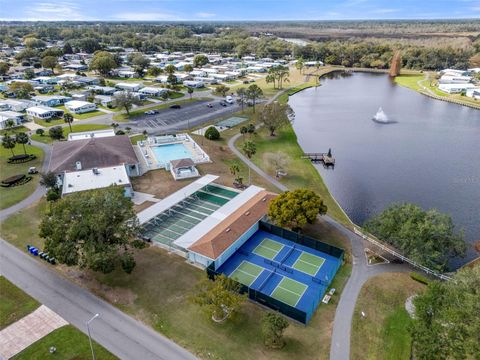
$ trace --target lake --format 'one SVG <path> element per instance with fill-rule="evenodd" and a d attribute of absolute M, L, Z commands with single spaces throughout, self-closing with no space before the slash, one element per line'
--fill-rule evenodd
<path fill-rule="evenodd" d="M 432 99 L 409 89 L 396 85 L 386 74 L 356 73 L 352 75 L 339 74 L 321 80 L 322 86 L 304 90 L 290 97 L 289 103 L 296 115 L 294 127 L 299 143 L 305 152 L 326 152 L 330 147 L 336 159 L 335 168 L 329 170 L 320 165 L 316 165 L 331 192 L 352 220 L 360 225 L 393 202 L 412 202 L 424 208 L 435 208 L 451 215 L 458 229 L 464 228 L 465 238 L 470 244 L 480 239 L 480 111 L 457 105 Z M 371 120 L 380 105 L 393 124 L 378 124 Z M 470 247 L 467 258 L 453 261 L 452 266 L 459 266 L 475 256 L 474 250 Z"/>

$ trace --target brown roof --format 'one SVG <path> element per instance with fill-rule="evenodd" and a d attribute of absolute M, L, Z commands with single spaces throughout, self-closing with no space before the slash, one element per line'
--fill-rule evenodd
<path fill-rule="evenodd" d="M 177 169 L 177 168 L 194 166 L 195 165 L 192 159 L 188 158 L 184 158 L 182 159 L 174 160 L 170 161 L 171 165 L 172 165 L 173 169 Z"/>
<path fill-rule="evenodd" d="M 189 250 L 205 256 L 213 260 L 217 258 L 242 235 L 264 216 L 267 212 L 270 201 L 278 195 L 265 191 L 261 191 L 224 220 L 217 226 L 189 247 Z"/>
<path fill-rule="evenodd" d="M 54 173 L 77 171 L 75 166 L 77 161 L 81 162 L 82 169 L 91 169 L 97 167 L 108 167 L 122 164 L 131 165 L 137 164 L 138 160 L 128 136 L 110 136 L 112 137 L 94 138 L 70 141 L 54 142 L 49 169 Z"/>

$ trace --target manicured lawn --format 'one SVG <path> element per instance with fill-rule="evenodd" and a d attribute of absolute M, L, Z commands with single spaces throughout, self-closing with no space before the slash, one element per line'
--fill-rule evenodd
<path fill-rule="evenodd" d="M 424 75 L 403 75 L 395 77 L 395 82 L 400 85 L 411 89 L 420 92 L 425 92 L 421 85 L 428 89 L 436 95 L 439 96 L 460 101 L 466 103 L 474 104 L 475 105 L 480 106 L 480 102 L 472 98 L 467 97 L 460 94 L 449 94 L 439 90 L 437 86 L 431 85 L 430 81 L 428 76 L 434 76 L 431 74 L 426 74 Z"/>
<path fill-rule="evenodd" d="M 0 330 L 1 330 L 34 311 L 40 304 L 34 299 L 14 285 L 4 277 L 0 275 Z"/>
<path fill-rule="evenodd" d="M 263 128 L 258 131 L 258 135 L 252 139 L 257 147 L 257 153 L 253 156 L 252 161 L 270 174 L 274 176 L 274 169 L 269 169 L 265 159 L 265 153 L 271 153 L 282 152 L 285 156 L 288 162 L 285 170 L 289 174 L 279 180 L 290 189 L 305 188 L 311 189 L 321 196 L 328 208 L 328 214 L 348 226 L 350 222 L 348 218 L 334 200 L 323 180 L 317 170 L 308 159 L 302 159 L 303 151 L 298 144 L 296 135 L 292 127 L 288 126 L 278 131 L 275 137 L 269 136 L 269 132 Z M 241 149 L 243 141 L 241 136 L 236 143 L 237 148 Z"/>
<path fill-rule="evenodd" d="M 28 132 L 31 130 L 23 126 L 18 126 L 20 127 L 15 127 L 7 130 L 7 129 L 0 130 L 0 135 L 11 134 L 9 135 L 15 134 L 21 132 Z"/>
<path fill-rule="evenodd" d="M 80 132 L 97 130 L 101 130 L 111 128 L 107 125 L 97 124 L 72 124 L 72 132 Z M 54 140 L 49 137 L 48 133 L 48 128 L 43 136 L 36 134 L 32 134 L 31 138 L 36 141 L 48 144 L 53 142 Z M 70 132 L 70 128 L 68 126 L 63 128 L 63 133 L 66 138 Z"/>
<path fill-rule="evenodd" d="M 78 120 L 82 120 L 90 118 L 101 115 L 105 114 L 104 113 L 98 110 L 93 111 L 81 114 L 77 114 L 69 112 L 63 104 L 62 106 L 58 106 L 55 108 L 61 109 L 66 113 L 70 113 L 74 118 Z"/>
<path fill-rule="evenodd" d="M 129 116 L 125 113 L 117 114 L 113 116 L 113 120 L 116 121 L 126 121 L 137 116 L 144 114 L 145 111 L 150 110 L 159 110 L 168 108 L 173 105 L 177 104 L 180 105 L 185 104 L 189 102 L 193 102 L 205 100 L 205 101 L 212 100 L 209 98 L 194 98 L 192 99 L 188 99 L 172 102 L 159 104 L 157 105 L 142 109 L 132 111 L 131 110 Z"/>
<path fill-rule="evenodd" d="M 57 359 L 72 360 L 86 360 L 91 359 L 91 352 L 88 337 L 76 328 L 70 325 L 66 325 L 52 332 L 36 342 L 12 358 L 16 360 L 33 360 L 37 359 L 40 360 L 53 358 Z M 95 355 L 98 360 L 118 359 L 116 357 L 101 346 L 94 342 L 93 344 Z M 50 354 L 49 350 L 51 346 L 55 346 L 56 350 L 55 354 Z"/>
<path fill-rule="evenodd" d="M 408 330 L 411 320 L 405 309 L 405 300 L 411 295 L 423 291 L 424 285 L 412 280 L 408 273 L 388 273 L 375 276 L 366 282 L 360 293 L 355 310 L 352 323 L 351 342 L 351 359 L 388 359 L 409 360 L 412 340 Z M 362 317 L 362 310 L 366 316 Z"/>
<path fill-rule="evenodd" d="M 44 127 L 50 127 L 65 124 L 65 121 L 61 118 L 57 119 L 53 119 L 49 121 L 43 120 L 44 119 L 35 118 L 34 121 L 37 124 Z"/>
<path fill-rule="evenodd" d="M 170 92 L 169 94 L 169 98 L 171 99 L 175 99 L 184 97 L 185 95 L 184 93 L 180 92 Z"/>
<path fill-rule="evenodd" d="M 146 136 L 142 134 L 138 134 L 140 135 L 135 135 L 130 137 L 130 139 L 131 143 L 135 145 L 140 141 L 146 140 Z"/>
<path fill-rule="evenodd" d="M 37 156 L 37 158 L 29 162 L 18 164 L 8 164 L 7 159 L 12 156 L 11 150 L 0 147 L 0 180 L 2 180 L 15 175 L 23 174 L 27 174 L 29 167 L 36 167 L 40 171 L 42 166 L 44 154 L 41 149 L 33 146 L 26 145 L 26 150 L 27 154 L 33 154 Z M 0 187 L 0 209 L 5 209 L 17 203 L 31 195 L 35 189 L 39 181 L 40 174 L 34 174 L 32 180 L 27 183 L 26 184 L 12 187 Z M 14 150 L 15 155 L 23 154 L 23 146 L 17 144 L 13 150 Z"/>

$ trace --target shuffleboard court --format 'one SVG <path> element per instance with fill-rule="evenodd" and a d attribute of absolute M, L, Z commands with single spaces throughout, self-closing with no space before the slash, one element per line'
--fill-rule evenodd
<path fill-rule="evenodd" d="M 301 298 L 308 287 L 307 285 L 289 278 L 284 277 L 273 291 L 270 296 L 291 306 L 295 307 Z"/>
<path fill-rule="evenodd" d="M 244 285 L 249 286 L 253 283 L 262 272 L 264 268 L 261 267 L 247 261 L 243 261 L 232 273 L 230 277 Z"/>
<path fill-rule="evenodd" d="M 284 245 L 276 241 L 266 238 L 264 238 L 261 242 L 252 252 L 255 254 L 268 259 L 273 260 L 282 249 L 283 249 Z"/>
<path fill-rule="evenodd" d="M 306 252 L 302 252 L 295 262 L 291 267 L 295 269 L 305 273 L 309 275 L 314 276 L 318 273 L 318 271 L 322 266 L 325 261 L 325 259 L 315 255 Z"/>

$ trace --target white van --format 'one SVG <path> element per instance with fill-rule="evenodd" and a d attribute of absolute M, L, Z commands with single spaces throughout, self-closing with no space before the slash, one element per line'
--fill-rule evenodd
<path fill-rule="evenodd" d="M 230 104 L 233 104 L 234 102 L 234 100 L 232 96 L 226 96 L 226 97 L 225 101 Z"/>

